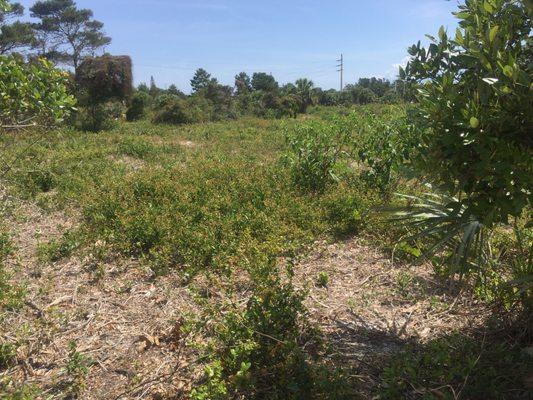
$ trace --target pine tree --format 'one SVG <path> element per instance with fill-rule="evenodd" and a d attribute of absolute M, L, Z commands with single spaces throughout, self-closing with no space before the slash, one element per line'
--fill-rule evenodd
<path fill-rule="evenodd" d="M 20 3 L 12 3 L 6 2 L 7 7 L 4 8 L 0 7 L 0 55 L 8 54 L 31 45 L 34 40 L 34 33 L 31 24 L 18 21 L 9 23 L 10 20 L 23 16 L 24 8 Z"/>
<path fill-rule="evenodd" d="M 97 50 L 111 43 L 111 38 L 104 35 L 102 23 L 93 19 L 93 12 L 88 9 L 78 9 L 74 0 L 45 0 L 36 2 L 30 9 L 31 17 L 41 19 L 34 27 L 38 35 L 38 45 L 41 55 L 56 61 L 72 65 L 76 70 L 85 57 L 95 55 Z"/>

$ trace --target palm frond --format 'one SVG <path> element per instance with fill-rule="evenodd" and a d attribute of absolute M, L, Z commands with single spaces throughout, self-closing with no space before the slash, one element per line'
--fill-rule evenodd
<path fill-rule="evenodd" d="M 395 223 L 406 224 L 415 233 L 408 237 L 407 241 L 415 241 L 421 239 L 427 240 L 429 244 L 422 256 L 427 259 L 439 254 L 445 255 L 449 265 L 454 271 L 462 273 L 475 266 L 480 266 L 487 261 L 489 252 L 488 239 L 489 232 L 479 219 L 468 213 L 465 204 L 458 199 L 453 197 L 428 192 L 421 197 L 408 195 L 398 194 L 398 196 L 408 201 L 407 206 L 394 207 L 387 210 L 390 220 Z"/>

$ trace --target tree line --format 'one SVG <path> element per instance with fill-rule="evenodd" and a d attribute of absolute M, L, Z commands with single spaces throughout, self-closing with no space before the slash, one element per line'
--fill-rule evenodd
<path fill-rule="evenodd" d="M 46 59 L 56 64 L 68 66 L 74 68 L 70 88 L 80 106 L 74 122 L 80 128 L 95 131 L 109 128 L 113 121 L 125 114 L 129 120 L 141 119 L 149 113 L 155 122 L 174 123 L 187 123 L 236 118 L 243 115 L 252 115 L 262 117 L 292 117 L 305 112 L 313 105 L 339 105 L 362 104 L 377 102 L 392 103 L 411 99 L 400 81 L 394 82 L 377 78 L 364 78 L 353 84 L 349 84 L 343 91 L 320 89 L 310 79 L 304 78 L 282 85 L 270 74 L 259 72 L 250 75 L 244 72 L 235 75 L 234 87 L 222 84 L 204 69 L 198 69 L 191 80 L 192 93 L 188 97 L 173 84 L 166 90 L 158 88 L 153 77 L 149 85 L 141 84 L 136 90 L 131 87 L 131 60 L 121 57 L 113 59 L 107 54 L 96 58 L 97 53 L 111 43 L 111 38 L 105 34 L 102 22 L 95 20 L 91 10 L 79 8 L 73 0 L 42 0 L 35 3 L 29 10 L 29 15 L 38 22 L 21 21 L 25 11 L 20 3 L 4 1 L 9 6 L 0 10 L 0 56 L 19 54 L 29 59 Z M 123 85 L 122 89 L 112 92 L 102 82 L 111 82 L 111 88 Z M 118 92 L 127 96 L 116 96 Z"/>
<path fill-rule="evenodd" d="M 318 105 L 327 106 L 378 103 L 394 103 L 412 100 L 412 90 L 405 90 L 406 85 L 399 81 L 394 82 L 379 78 L 361 78 L 356 83 L 347 85 L 343 91 L 333 89 L 325 90 L 315 85 L 313 81 L 307 78 L 301 78 L 292 83 L 281 84 L 270 74 L 263 72 L 255 72 L 251 76 L 245 72 L 238 73 L 235 77 L 233 86 L 223 84 L 201 67 L 195 73 L 190 82 L 192 92 L 188 96 L 173 84 L 166 89 L 159 88 L 152 76 L 149 85 L 142 83 L 136 88 L 128 115 L 128 119 L 133 120 L 145 117 L 147 112 L 153 112 L 155 122 L 182 123 L 236 118 L 243 115 L 250 115 L 269 118 L 292 117 L 307 112 L 310 106 Z"/>

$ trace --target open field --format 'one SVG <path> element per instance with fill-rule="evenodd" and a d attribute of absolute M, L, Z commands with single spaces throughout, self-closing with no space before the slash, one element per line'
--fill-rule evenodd
<path fill-rule="evenodd" d="M 295 185 L 287 155 L 286 133 L 305 123 L 331 123 L 339 111 L 320 111 L 297 119 L 269 120 L 246 118 L 229 122 L 179 126 L 154 125 L 146 121 L 125 124 L 95 135 L 64 129 L 47 134 L 2 135 L 3 160 L 10 166 L 2 181 L 2 252 L 6 264 L 0 276 L 2 314 L 0 320 L 0 389 L 17 399 L 44 398 L 118 399 L 223 398 L 223 390 L 206 384 L 205 366 L 227 361 L 225 346 L 245 352 L 242 343 L 230 343 L 233 336 L 250 334 L 243 343 L 263 343 L 275 358 L 277 342 L 289 342 L 252 327 L 250 332 L 224 331 L 255 296 L 266 302 L 265 290 L 279 288 L 289 302 L 303 296 L 294 340 L 306 365 L 308 387 L 294 387 L 294 394 L 276 394 L 273 388 L 256 385 L 254 398 L 502 398 L 528 398 L 526 376 L 532 360 L 489 325 L 492 313 L 486 300 L 473 294 L 469 283 L 441 279 L 429 263 L 414 265 L 408 251 L 392 250 L 402 232 L 383 225 L 374 209 L 390 200 L 391 189 L 416 192 L 419 183 L 395 176 L 386 191 L 364 178 L 365 166 L 352 160 L 367 140 L 365 126 L 392 125 L 403 117 L 403 107 L 374 106 L 356 109 L 335 177 L 320 191 L 305 191 Z M 221 396 L 203 395 L 205 387 Z"/>
<path fill-rule="evenodd" d="M 400 0 L 385 2 L 255 2 L 219 0 L 179 1 L 0 0 L 0 400 L 533 400 L 533 39 L 533 0 Z"/>

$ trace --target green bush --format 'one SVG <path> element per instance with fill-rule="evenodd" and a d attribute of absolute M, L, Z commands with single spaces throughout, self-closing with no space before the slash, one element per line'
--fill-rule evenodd
<path fill-rule="evenodd" d="M 420 42 L 409 49 L 411 60 L 400 74 L 408 86 L 418 86 L 418 104 L 413 119 L 414 124 L 421 137 L 415 160 L 424 174 L 441 193 L 432 193 L 422 197 L 408 197 L 409 207 L 397 210 L 397 220 L 407 225 L 415 234 L 410 239 L 429 241 L 426 257 L 438 254 L 447 261 L 446 273 L 472 274 L 485 283 L 498 281 L 500 286 L 508 287 L 527 295 L 521 297 L 523 314 L 531 315 L 531 270 L 522 266 L 518 269 L 519 283 L 511 277 L 518 272 L 512 262 L 505 264 L 496 271 L 493 266 L 502 264 L 492 242 L 494 230 L 530 212 L 533 182 L 533 164 L 531 160 L 531 131 L 533 116 L 531 16 L 531 5 L 524 1 L 488 0 L 470 0 L 463 3 L 455 14 L 460 24 L 452 38 L 442 26 L 437 38 L 429 36 L 431 43 L 428 49 L 422 48 Z M 506 301 L 505 294 L 500 300 Z"/>
<path fill-rule="evenodd" d="M 203 101 L 196 96 L 191 100 L 183 99 L 174 95 L 165 95 L 159 97 L 156 101 L 154 108 L 153 122 L 157 123 L 178 124 L 187 124 L 208 121 L 211 113 L 207 111 L 208 105 L 206 100 Z"/>
<path fill-rule="evenodd" d="M 147 93 L 141 92 L 136 92 L 132 98 L 131 103 L 126 112 L 126 117 L 127 121 L 135 121 L 144 118 L 146 114 L 146 110 L 148 106 L 150 101 L 150 97 Z"/>
<path fill-rule="evenodd" d="M 419 84 L 419 117 L 416 121 L 421 133 L 419 161 L 423 169 L 434 182 L 453 196 L 459 195 L 467 207 L 467 211 L 489 227 L 496 223 L 508 222 L 509 216 L 519 216 L 524 208 L 532 203 L 533 165 L 531 161 L 531 129 L 533 125 L 532 54 L 530 3 L 523 1 L 488 0 L 468 0 L 455 15 L 459 20 L 459 26 L 454 37 L 450 37 L 442 26 L 438 38 L 431 37 L 432 42 L 428 49 L 421 47 L 420 42 L 409 50 L 412 59 L 400 75 L 409 82 Z"/>
<path fill-rule="evenodd" d="M 332 228 L 333 234 L 338 237 L 356 234 L 365 226 L 367 214 L 370 208 L 369 201 L 363 197 L 361 192 L 365 189 L 360 185 L 354 189 L 352 185 L 341 183 L 339 190 L 333 193 L 325 195 L 321 200 L 321 204 L 325 211 L 326 217 Z"/>
<path fill-rule="evenodd" d="M 196 400 L 205 399 L 248 398 L 279 400 L 284 399 L 345 399 L 354 398 L 338 375 L 316 365 L 314 361 L 302 348 L 302 340 L 312 341 L 313 332 L 304 316 L 303 293 L 296 292 L 290 281 L 284 283 L 277 271 L 274 262 L 256 269 L 265 275 L 254 277 L 255 286 L 252 295 L 244 309 L 238 307 L 222 308 L 218 314 L 222 319 L 211 329 L 214 335 L 213 353 L 210 354 L 211 363 L 206 370 L 205 383 L 192 391 L 192 398 Z"/>
<path fill-rule="evenodd" d="M 164 93 L 162 94 L 157 96 L 153 101 L 153 109 L 156 110 L 162 109 L 162 108 L 176 100 L 176 99 L 180 99 L 185 100 L 185 98 L 178 95 Z M 143 93 L 145 92 L 140 92 Z"/>
<path fill-rule="evenodd" d="M 286 158 L 291 170 L 294 183 L 305 190 L 320 191 L 324 189 L 328 183 L 336 179 L 334 172 L 337 163 L 341 157 L 349 140 L 350 134 L 345 125 L 336 120 L 328 121 L 313 121 L 304 122 L 285 131 L 286 140 L 288 147 Z"/>
<path fill-rule="evenodd" d="M 117 124 L 117 110 L 116 106 L 102 103 L 103 104 L 98 103 L 79 108 L 76 117 L 76 121 L 75 123 L 77 128 L 83 131 L 94 132 L 100 132 L 113 129 Z"/>
<path fill-rule="evenodd" d="M 434 340 L 423 346 L 409 348 L 394 356 L 382 374 L 383 382 L 380 398 L 393 400 L 409 398 L 422 399 L 452 399 L 456 398 L 473 399 L 528 399 L 528 390 L 523 383 L 533 367 L 533 357 L 515 346 L 505 343 L 485 343 L 482 338 L 474 339 L 456 334 L 451 336 Z"/>
<path fill-rule="evenodd" d="M 400 114 L 391 118 L 384 118 L 372 112 L 366 112 L 362 115 L 352 113 L 348 118 L 349 124 L 358 132 L 358 136 L 355 147 L 359 162 L 363 165 L 360 175 L 369 187 L 379 189 L 382 194 L 388 194 L 394 186 L 392 184 L 399 175 L 400 170 L 407 165 L 415 151 L 418 141 L 417 131 L 408 125 L 404 117 Z"/>
<path fill-rule="evenodd" d="M 75 99 L 67 92 L 68 80 L 68 73 L 57 70 L 49 61 L 38 59 L 28 63 L 18 56 L 0 56 L 0 128 L 33 125 L 33 124 L 47 127 L 64 121 L 70 113 L 75 103 Z"/>

